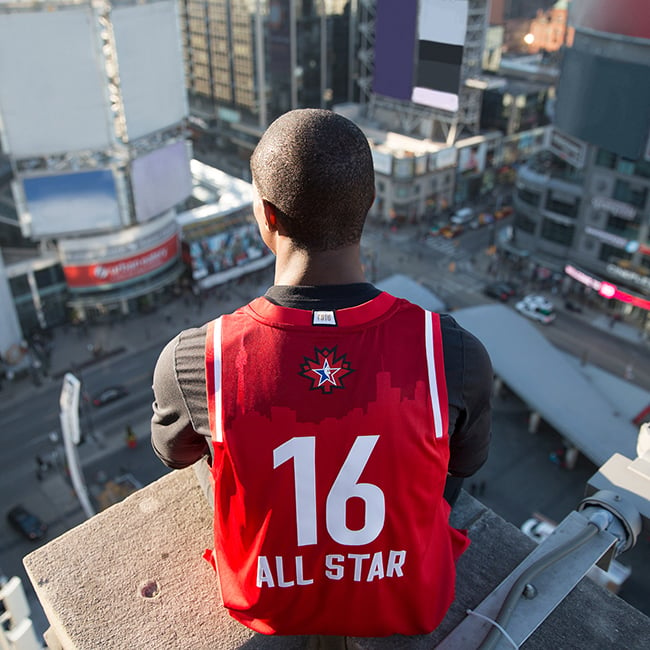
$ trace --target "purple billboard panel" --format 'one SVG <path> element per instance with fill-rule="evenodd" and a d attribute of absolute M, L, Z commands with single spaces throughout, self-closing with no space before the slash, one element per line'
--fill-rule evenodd
<path fill-rule="evenodd" d="M 416 39 L 417 13 L 417 0 L 377 0 L 376 13 L 375 52 L 373 89 L 375 93 L 407 101 L 411 99 L 413 85 Z"/>
<path fill-rule="evenodd" d="M 163 213 L 186 199 L 192 193 L 192 180 L 187 144 L 183 141 L 179 141 L 135 159 L 132 164 L 132 185 L 136 217 L 139 222 L 146 221 Z"/>
<path fill-rule="evenodd" d="M 95 231 L 120 227 L 120 213 L 116 195 L 115 181 L 111 170 L 106 169 L 86 172 L 23 178 L 23 185 L 27 207 L 31 220 L 31 235 L 37 237 L 69 233 Z"/>

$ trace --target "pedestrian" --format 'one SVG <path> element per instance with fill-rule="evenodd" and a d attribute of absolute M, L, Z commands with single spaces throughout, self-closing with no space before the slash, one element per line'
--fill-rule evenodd
<path fill-rule="evenodd" d="M 194 465 L 214 509 L 215 550 L 205 556 L 218 570 L 223 601 L 233 617 L 259 633 L 285 635 L 377 636 L 427 633 L 438 627 L 454 597 L 455 560 L 470 543 L 465 534 L 450 527 L 447 518 L 464 478 L 473 475 L 486 461 L 490 436 L 492 369 L 485 347 L 449 315 L 432 313 L 377 289 L 365 280 L 361 259 L 361 234 L 375 191 L 371 151 L 363 133 L 348 119 L 324 109 L 298 109 L 282 116 L 269 126 L 252 155 L 253 211 L 262 240 L 276 256 L 274 284 L 264 296 L 199 328 L 184 330 L 164 348 L 155 367 L 152 442 L 155 453 L 172 469 Z"/>
<path fill-rule="evenodd" d="M 130 424 L 126 428 L 126 443 L 128 448 L 132 449 L 136 448 L 137 444 L 137 439 L 134 431 Z"/>

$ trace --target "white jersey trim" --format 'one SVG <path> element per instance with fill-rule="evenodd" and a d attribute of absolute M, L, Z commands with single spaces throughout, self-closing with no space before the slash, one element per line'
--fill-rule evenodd
<path fill-rule="evenodd" d="M 433 414 L 435 433 L 435 438 L 442 438 L 444 434 L 443 429 L 443 423 L 438 390 L 436 368 L 434 352 L 434 341 L 432 319 L 432 315 L 430 311 L 424 310 L 425 320 L 425 328 L 426 352 L 430 396 Z"/>
<path fill-rule="evenodd" d="M 222 404 L 222 350 L 221 346 L 222 336 L 222 322 L 221 318 L 217 318 L 214 322 L 213 332 L 214 382 L 214 424 L 215 428 L 214 435 L 216 441 L 222 443 L 223 439 Z"/>

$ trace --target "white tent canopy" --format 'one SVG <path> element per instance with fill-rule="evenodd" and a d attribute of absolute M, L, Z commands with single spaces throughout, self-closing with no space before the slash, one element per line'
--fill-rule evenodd
<path fill-rule="evenodd" d="M 395 274 L 376 283 L 377 288 L 394 296 L 405 299 L 430 311 L 437 312 L 443 312 L 447 309 L 445 303 L 439 298 L 419 283 L 405 275 L 399 274 Z"/>
<path fill-rule="evenodd" d="M 495 372 L 517 395 L 596 465 L 602 465 L 615 453 L 620 453 L 629 458 L 635 458 L 638 429 L 631 421 L 638 411 L 631 413 L 629 400 L 616 399 L 622 389 L 645 393 L 616 377 L 600 371 L 595 379 L 592 373 L 585 372 L 564 353 L 555 347 L 529 322 L 512 310 L 502 305 L 483 305 L 459 310 L 453 314 L 457 321 L 481 340 L 490 354 Z M 649 395 L 641 398 L 647 405 Z"/>

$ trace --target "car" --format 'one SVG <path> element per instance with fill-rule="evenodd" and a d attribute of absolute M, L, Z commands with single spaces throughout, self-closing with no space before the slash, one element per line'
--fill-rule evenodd
<path fill-rule="evenodd" d="M 631 574 L 631 569 L 616 560 L 612 560 L 607 571 L 606 571 L 595 565 L 590 568 L 586 574 L 588 578 L 614 593 L 618 593 L 623 584 Z M 522 532 L 539 544 L 552 534 L 557 527 L 556 523 L 538 513 L 533 513 L 531 518 L 527 519 L 520 527 Z"/>
<path fill-rule="evenodd" d="M 116 386 L 107 387 L 93 397 L 92 402 L 95 407 L 100 407 L 117 400 L 129 394 L 127 390 L 124 386 L 118 385 Z"/>
<path fill-rule="evenodd" d="M 544 518 L 540 515 L 535 515 L 524 522 L 520 528 L 526 535 L 538 543 L 538 544 L 542 542 L 555 530 L 556 526 L 553 522 Z"/>
<path fill-rule="evenodd" d="M 512 206 L 504 206 L 502 209 L 494 211 L 494 217 L 497 221 L 505 218 L 513 214 L 513 210 Z"/>
<path fill-rule="evenodd" d="M 447 239 L 451 239 L 456 237 L 462 234 L 464 230 L 463 226 L 457 225 L 448 225 L 442 227 L 439 232 L 441 236 Z"/>
<path fill-rule="evenodd" d="M 474 213 L 473 209 L 469 208 L 462 208 L 457 211 L 450 219 L 450 223 L 454 225 L 465 225 L 471 222 L 474 218 Z"/>
<path fill-rule="evenodd" d="M 47 531 L 47 525 L 37 516 L 21 505 L 16 505 L 7 512 L 7 519 L 12 526 L 26 538 L 33 541 L 41 539 L 44 537 Z"/>
<path fill-rule="evenodd" d="M 484 291 L 485 295 L 498 299 L 503 302 L 507 302 L 509 298 L 515 295 L 516 291 L 515 287 L 510 283 L 502 281 L 497 281 L 489 284 L 484 287 Z"/>
<path fill-rule="evenodd" d="M 495 219 L 493 214 L 486 212 L 479 214 L 478 223 L 481 225 L 488 225 L 494 223 Z"/>
<path fill-rule="evenodd" d="M 543 296 L 537 295 L 528 295 L 520 301 L 516 303 L 515 308 L 519 313 L 527 317 L 545 324 L 550 324 L 555 320 L 556 316 L 553 304 Z"/>

